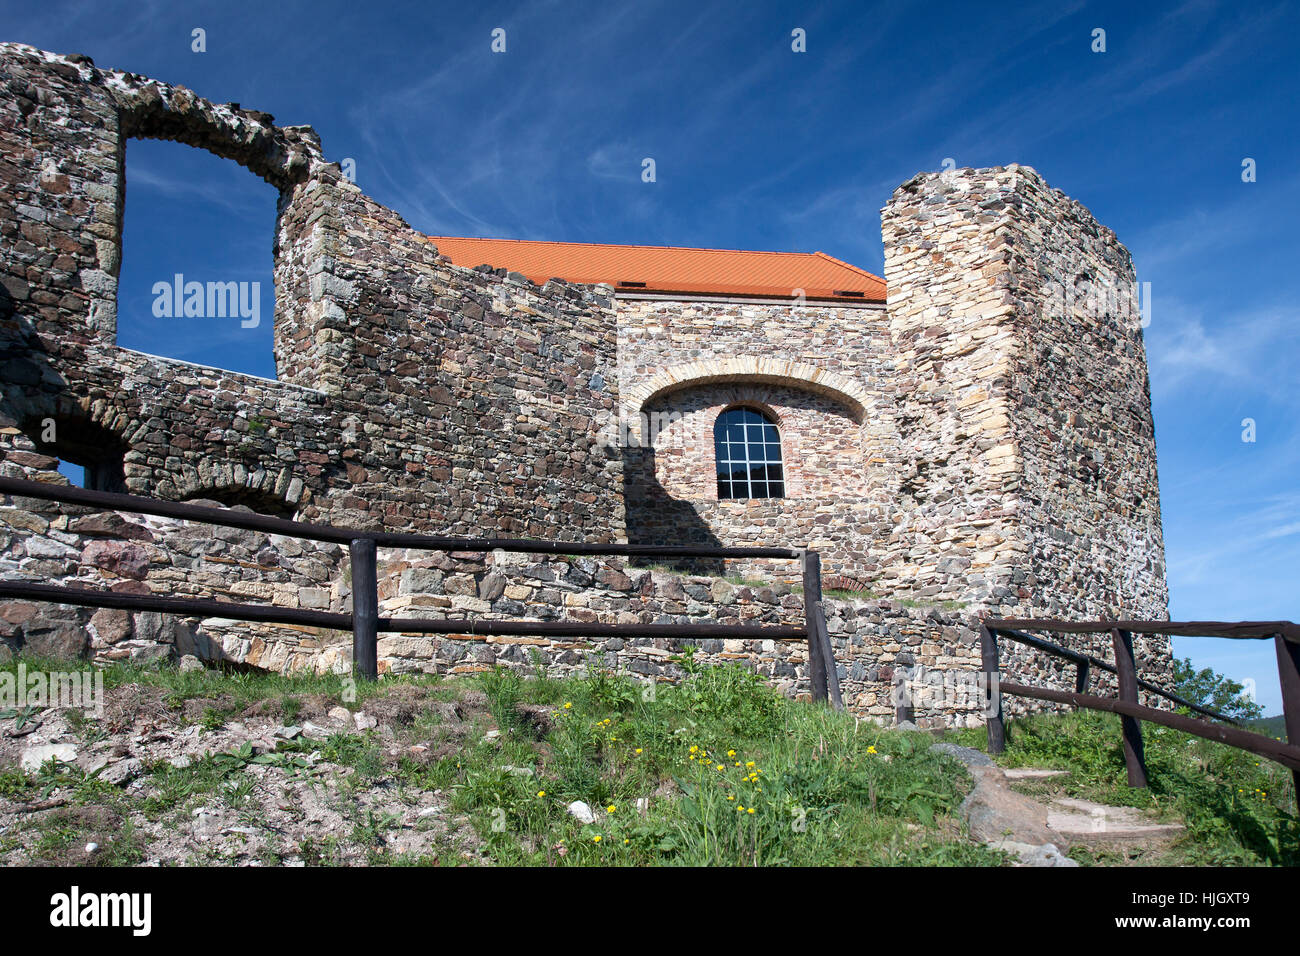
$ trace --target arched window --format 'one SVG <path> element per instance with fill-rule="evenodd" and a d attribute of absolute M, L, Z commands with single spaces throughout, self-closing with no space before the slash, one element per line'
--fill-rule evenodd
<path fill-rule="evenodd" d="M 784 498 L 784 480 L 779 432 L 773 420 L 752 408 L 738 407 L 726 410 L 719 415 L 715 425 L 715 454 L 717 465 L 718 495 L 720 499 Z"/>

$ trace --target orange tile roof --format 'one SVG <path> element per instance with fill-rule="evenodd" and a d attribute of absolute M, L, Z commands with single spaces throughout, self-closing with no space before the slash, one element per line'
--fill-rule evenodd
<path fill-rule="evenodd" d="M 796 253 L 430 236 L 440 252 L 456 265 L 470 268 L 485 264 L 518 272 L 539 285 L 552 278 L 583 284 L 608 283 L 618 291 L 791 298 L 799 288 L 807 299 L 884 302 L 886 285 L 882 278 L 820 252 Z"/>

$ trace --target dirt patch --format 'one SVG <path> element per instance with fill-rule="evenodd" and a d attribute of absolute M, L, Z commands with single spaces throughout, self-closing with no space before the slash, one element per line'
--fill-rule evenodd
<path fill-rule="evenodd" d="M 237 700 L 232 695 L 220 695 L 215 698 L 194 698 L 185 700 L 182 706 L 182 711 L 185 721 L 192 723 L 198 723 L 205 719 L 209 712 L 213 712 L 224 715 L 233 713 L 237 707 Z"/>
<path fill-rule="evenodd" d="M 411 685 L 399 685 L 382 696 L 367 700 L 363 708 L 366 714 L 373 716 L 382 724 L 393 726 L 408 726 L 422 713 L 430 709 L 425 688 Z"/>
<path fill-rule="evenodd" d="M 277 698 L 268 698 L 254 703 L 242 712 L 242 717 L 261 717 L 278 718 L 283 715 L 284 709 L 281 699 Z"/>
<path fill-rule="evenodd" d="M 299 703 L 299 710 L 294 720 L 310 720 L 318 722 L 326 719 L 329 711 L 334 707 L 339 706 L 339 701 L 323 694 L 313 694 L 296 698 Z"/>
<path fill-rule="evenodd" d="M 57 808 L 29 818 L 27 840 L 30 850 L 30 864 L 42 866 L 75 866 L 94 865 L 103 855 L 103 849 L 120 837 L 124 818 L 114 809 L 106 806 L 78 805 Z"/>
<path fill-rule="evenodd" d="M 554 727 L 552 715 L 553 711 L 551 707 L 545 705 L 521 704 L 516 705 L 516 710 L 520 716 L 523 728 L 538 740 L 544 739 Z"/>
<path fill-rule="evenodd" d="M 136 725 L 158 726 L 175 722 L 176 713 L 166 699 L 166 692 L 162 688 L 137 684 L 127 684 L 107 690 L 105 694 L 105 704 L 102 728 L 111 734 L 124 733 Z"/>

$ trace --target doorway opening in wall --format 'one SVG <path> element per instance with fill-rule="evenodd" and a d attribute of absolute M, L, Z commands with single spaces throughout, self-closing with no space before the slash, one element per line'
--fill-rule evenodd
<path fill-rule="evenodd" d="M 127 492 L 124 474 L 125 445 L 118 436 L 99 425 L 84 421 L 46 418 L 35 428 L 25 429 L 36 445 L 39 451 L 58 460 L 57 470 L 73 484 L 91 490 L 114 492 Z"/>
<path fill-rule="evenodd" d="M 118 344 L 123 347 L 171 359 L 274 379 L 276 374 L 273 346 L 274 290 L 273 262 L 278 190 L 241 166 L 204 150 L 176 142 L 130 138 L 126 143 L 122 254 L 118 293 Z"/>

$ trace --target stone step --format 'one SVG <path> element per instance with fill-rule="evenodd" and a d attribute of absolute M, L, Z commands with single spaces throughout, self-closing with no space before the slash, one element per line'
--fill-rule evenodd
<path fill-rule="evenodd" d="M 1048 828 L 1070 842 L 1089 843 L 1116 842 L 1169 839 L 1185 832 L 1185 827 L 1179 823 L 1162 823 L 1152 822 L 1135 808 L 1109 806 L 1074 798 L 1057 798 L 1048 809 L 1046 822 Z"/>

